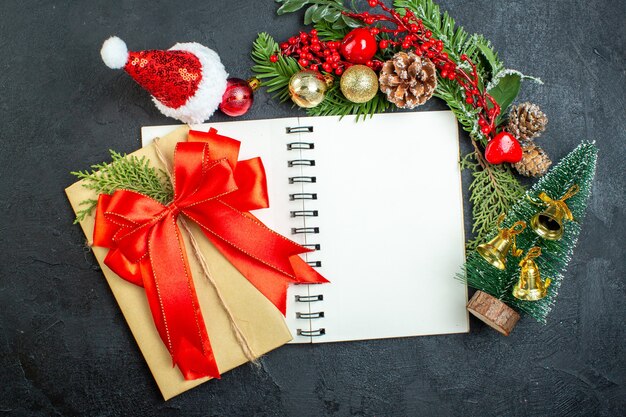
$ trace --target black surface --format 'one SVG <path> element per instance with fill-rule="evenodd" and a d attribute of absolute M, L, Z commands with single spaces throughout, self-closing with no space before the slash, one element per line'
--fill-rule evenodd
<path fill-rule="evenodd" d="M 250 46 L 259 31 L 268 31 L 282 40 L 300 28 L 300 16 L 276 17 L 273 1 L 113 1 L 81 2 L 2 0 L 0 20 L 0 107 L 1 111 L 0 174 L 0 415 L 14 416 L 386 416 L 617 416 L 626 414 L 624 211 L 624 145 L 626 138 L 626 3 L 622 0 L 533 0 L 481 1 L 444 0 L 441 5 L 471 32 L 482 32 L 491 40 L 508 66 L 542 78 L 545 85 L 524 84 L 521 98 L 538 102 L 550 117 L 549 127 L 540 142 L 557 161 L 584 139 L 596 140 L 600 149 L 598 173 L 584 228 L 554 310 L 545 326 L 524 318 L 508 339 L 472 318 L 470 334 L 280 348 L 263 358 L 260 371 L 246 365 L 168 402 L 163 400 L 79 228 L 72 224 L 73 214 L 62 190 L 74 180 L 68 172 L 108 159 L 108 148 L 129 152 L 139 147 L 139 126 L 173 122 L 159 114 L 145 93 L 124 73 L 107 69 L 98 57 L 101 43 L 108 35 L 119 34 L 133 50 L 169 47 L 177 41 L 198 41 L 218 51 L 232 76 L 248 77 Z M 300 113 L 259 93 L 247 119 L 293 116 Z M 427 108 L 442 108 L 442 104 L 432 101 Z M 219 114 L 214 121 L 228 120 Z"/>

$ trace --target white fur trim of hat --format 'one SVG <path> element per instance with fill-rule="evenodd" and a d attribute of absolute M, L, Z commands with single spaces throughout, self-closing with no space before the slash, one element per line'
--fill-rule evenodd
<path fill-rule="evenodd" d="M 198 58 L 202 66 L 202 78 L 194 95 L 188 99 L 184 105 L 175 109 L 166 106 L 154 97 L 153 100 L 157 108 L 165 115 L 171 117 L 178 119 L 188 124 L 197 124 L 203 122 L 211 117 L 220 104 L 227 85 L 228 74 L 216 52 L 198 43 L 177 43 L 169 50 L 178 50 L 190 52 Z"/>

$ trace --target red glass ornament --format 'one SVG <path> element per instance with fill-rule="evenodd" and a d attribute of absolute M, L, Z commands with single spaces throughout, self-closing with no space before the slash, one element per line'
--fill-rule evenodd
<path fill-rule="evenodd" d="M 492 164 L 500 164 L 504 162 L 515 163 L 519 162 L 522 158 L 523 154 L 521 145 L 516 138 L 507 132 L 501 132 L 495 136 L 492 140 L 490 140 L 485 149 L 485 157 L 488 162 Z"/>
<path fill-rule="evenodd" d="M 356 64 L 364 64 L 371 60 L 374 56 L 378 47 L 376 39 L 372 34 L 368 28 L 355 28 L 345 36 L 341 44 L 341 53 L 348 62 Z"/>
<path fill-rule="evenodd" d="M 253 89 L 248 81 L 237 78 L 229 78 L 227 81 L 227 87 L 222 97 L 222 101 L 218 108 L 227 115 L 233 117 L 240 116 L 246 113 L 253 104 Z"/>

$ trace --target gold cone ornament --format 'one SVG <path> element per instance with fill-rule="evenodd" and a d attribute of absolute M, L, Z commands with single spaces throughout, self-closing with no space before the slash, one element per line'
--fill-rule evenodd
<path fill-rule="evenodd" d="M 573 217 L 572 213 L 565 201 L 578 193 L 580 189 L 576 183 L 558 200 L 554 200 L 544 192 L 541 192 L 538 197 L 541 201 L 540 203 L 531 200 L 534 204 L 546 207 L 542 212 L 536 214 L 531 220 L 531 228 L 541 237 L 548 240 L 559 240 L 562 236 L 564 232 L 564 220 L 572 221 Z"/>
<path fill-rule="evenodd" d="M 328 79 L 318 72 L 311 70 L 303 70 L 293 75 L 290 80 L 288 85 L 291 98 L 294 103 L 300 107 L 305 108 L 311 108 L 317 106 L 324 100 L 327 89 L 332 83 L 332 78 Z"/>
<path fill-rule="evenodd" d="M 551 282 L 551 278 L 541 279 L 539 268 L 533 259 L 539 257 L 541 254 L 541 249 L 538 247 L 534 247 L 529 249 L 526 255 L 519 264 L 521 268 L 520 277 L 519 281 L 514 287 L 512 292 L 513 296 L 521 300 L 530 301 L 536 301 L 545 297 L 549 286 Z"/>
<path fill-rule="evenodd" d="M 476 250 L 483 258 L 493 266 L 501 270 L 506 269 L 506 258 L 511 248 L 511 254 L 517 257 L 521 255 L 523 251 L 516 248 L 516 235 L 520 234 L 526 227 L 526 222 L 522 221 L 518 221 L 509 228 L 505 228 L 499 229 L 498 235 L 488 242 L 478 246 Z M 498 220 L 498 227 L 500 226 L 505 216 L 501 215 Z"/>

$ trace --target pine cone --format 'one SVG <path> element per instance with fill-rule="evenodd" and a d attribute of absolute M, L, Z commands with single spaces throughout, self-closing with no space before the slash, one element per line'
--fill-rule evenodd
<path fill-rule="evenodd" d="M 513 164 L 513 167 L 522 175 L 530 177 L 537 177 L 545 174 L 552 163 L 549 157 L 543 149 L 532 142 L 528 142 L 522 146 L 523 152 L 523 156 L 520 162 Z"/>
<path fill-rule="evenodd" d="M 412 52 L 407 53 L 403 52 L 399 52 L 393 56 L 391 60 L 386 61 L 381 70 L 379 78 L 380 90 L 387 95 L 387 99 L 398 107 L 403 108 L 411 109 L 424 103 L 432 96 L 437 85 L 437 77 L 435 65 L 427 58 L 420 57 Z"/>
<path fill-rule="evenodd" d="M 508 131 L 515 136 L 518 140 L 525 141 L 529 141 L 541 135 L 541 134 L 545 129 L 548 121 L 547 117 L 540 109 L 538 105 L 526 102 L 517 106 L 513 106 L 509 113 Z"/>

